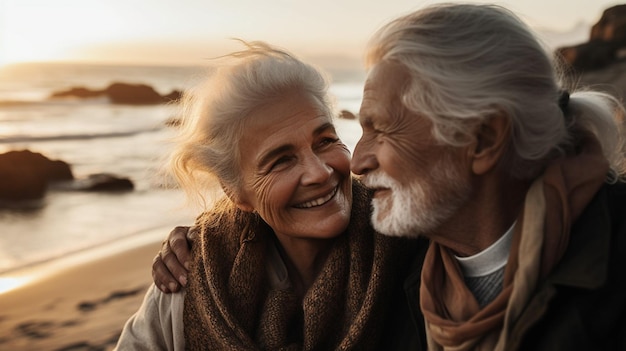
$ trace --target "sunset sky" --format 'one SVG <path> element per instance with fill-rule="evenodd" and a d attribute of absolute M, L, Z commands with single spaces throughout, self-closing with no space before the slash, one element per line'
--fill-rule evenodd
<path fill-rule="evenodd" d="M 183 64 L 196 63 L 207 57 L 225 53 L 232 44 L 231 37 L 238 37 L 247 40 L 263 40 L 285 47 L 302 56 L 327 58 L 349 56 L 358 58 L 369 35 L 389 19 L 428 4 L 441 1 L 377 0 L 177 0 L 0 0 L 0 64 L 27 61 L 73 61 L 135 63 L 174 63 Z M 510 0 L 495 2 L 515 11 L 536 29 L 566 31 L 582 21 L 589 25 L 597 21 L 603 10 L 618 3 L 605 0 Z"/>

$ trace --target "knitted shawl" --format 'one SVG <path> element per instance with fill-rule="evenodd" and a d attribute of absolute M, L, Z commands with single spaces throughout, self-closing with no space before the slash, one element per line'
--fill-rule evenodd
<path fill-rule="evenodd" d="M 353 190 L 353 205 L 350 224 L 346 231 L 336 239 L 322 270 L 300 303 L 292 288 L 280 289 L 270 287 L 267 274 L 267 245 L 273 245 L 274 235 L 272 230 L 258 215 L 241 211 L 225 200 L 219 211 L 203 214 L 199 219 L 201 232 L 198 245 L 194 244 L 192 250 L 193 262 L 190 271 L 184 304 L 184 323 L 186 346 L 188 350 L 318 350 L 377 349 L 386 309 L 392 288 L 398 281 L 399 264 L 405 264 L 408 252 L 405 239 L 385 237 L 375 233 L 370 224 L 370 194 L 355 180 Z"/>

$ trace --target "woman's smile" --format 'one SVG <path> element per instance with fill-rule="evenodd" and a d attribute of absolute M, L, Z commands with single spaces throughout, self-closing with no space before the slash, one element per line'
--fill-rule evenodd
<path fill-rule="evenodd" d="M 294 206 L 294 207 L 302 209 L 306 209 L 314 207 L 318 207 L 325 204 L 331 200 L 336 194 L 339 186 L 335 186 L 332 190 L 332 191 L 327 194 L 316 199 L 295 205 Z"/>

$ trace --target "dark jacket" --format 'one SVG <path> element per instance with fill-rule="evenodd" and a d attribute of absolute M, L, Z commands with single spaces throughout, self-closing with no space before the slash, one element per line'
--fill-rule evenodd
<path fill-rule="evenodd" d="M 537 290 L 512 330 L 506 350 L 626 350 L 626 183 L 604 185 L 572 227 L 569 246 L 563 258 L 545 280 L 539 282 Z M 423 316 L 419 307 L 419 294 L 421 269 L 428 244 L 421 244 L 403 286 L 396 291 L 396 298 L 392 302 L 392 318 L 386 325 L 383 350 L 426 350 L 426 342 Z"/>

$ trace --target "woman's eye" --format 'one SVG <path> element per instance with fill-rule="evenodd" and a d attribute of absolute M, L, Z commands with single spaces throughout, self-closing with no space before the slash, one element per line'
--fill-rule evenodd
<path fill-rule="evenodd" d="M 282 157 L 281 157 L 274 162 L 271 167 L 272 170 L 279 166 L 288 162 L 293 158 L 288 156 L 284 156 Z"/>
<path fill-rule="evenodd" d="M 340 140 L 337 138 L 333 138 L 327 137 L 329 138 L 323 138 L 321 142 L 320 143 L 321 146 L 324 146 L 336 143 L 336 142 Z"/>

